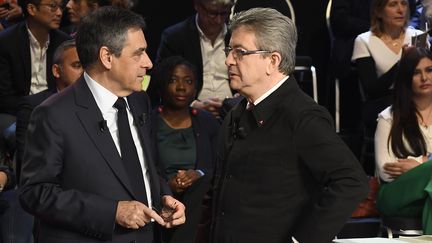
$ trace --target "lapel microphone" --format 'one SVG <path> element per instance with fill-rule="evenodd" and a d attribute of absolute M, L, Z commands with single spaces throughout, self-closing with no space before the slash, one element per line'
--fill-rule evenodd
<path fill-rule="evenodd" d="M 139 126 L 143 126 L 147 121 L 147 113 L 142 113 L 138 118 L 138 124 Z"/>
<path fill-rule="evenodd" d="M 134 125 L 141 127 L 145 124 L 147 119 L 147 115 L 146 113 L 142 113 L 141 115 L 134 116 Z"/>
<path fill-rule="evenodd" d="M 243 127 L 238 127 L 237 131 L 236 132 L 237 136 L 242 139 L 246 138 L 248 134 L 247 133 L 245 128 Z"/>
<path fill-rule="evenodd" d="M 101 132 L 105 132 L 107 129 L 108 131 L 107 122 L 106 120 L 103 120 L 98 122 L 99 128 Z"/>
<path fill-rule="evenodd" d="M 239 138 L 242 139 L 246 138 L 248 134 L 247 133 L 245 127 L 241 126 L 240 125 L 239 119 L 234 119 L 232 130 L 232 135 L 234 139 L 235 140 Z"/>

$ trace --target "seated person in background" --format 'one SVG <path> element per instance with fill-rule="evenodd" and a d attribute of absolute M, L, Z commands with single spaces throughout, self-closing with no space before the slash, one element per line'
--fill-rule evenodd
<path fill-rule="evenodd" d="M 4 139 L 4 130 L 12 125 L 16 120 L 16 115 L 18 102 L 21 97 L 37 93 L 48 88 L 53 89 L 55 88 L 53 76 L 50 69 L 54 51 L 62 42 L 70 38 L 68 35 L 58 30 L 62 13 L 60 1 L 44 0 L 20 0 L 19 3 L 21 8 L 24 13 L 24 20 L 0 32 L 0 162 L 4 160 L 5 148 L 5 144 L 11 142 Z"/>
<path fill-rule="evenodd" d="M 50 69 L 52 64 L 52 60 L 55 49 L 64 41 L 71 38 L 59 30 L 62 13 L 60 1 L 34 0 L 21 0 L 20 4 L 24 12 L 25 17 L 25 21 L 19 23 L 0 33 L 0 113 L 7 113 L 12 115 L 16 115 L 16 110 L 19 99 L 23 96 L 37 93 L 48 88 L 55 89 L 54 78 Z"/>
<path fill-rule="evenodd" d="M 426 49 L 415 47 L 407 47 L 400 61 L 398 72 L 395 79 L 393 104 L 379 114 L 378 123 L 375 136 L 375 150 L 377 171 L 382 182 L 378 193 L 377 206 L 380 214 L 387 216 L 412 217 L 423 217 L 423 234 L 432 234 L 432 219 L 431 202 L 432 182 L 431 178 L 432 172 L 432 162 L 428 161 L 432 151 L 432 53 Z"/>
<path fill-rule="evenodd" d="M 21 7 L 18 5 L 17 0 L 11 0 L 9 1 L 0 1 L 0 31 L 22 20 L 22 15 L 23 13 Z"/>
<path fill-rule="evenodd" d="M 76 49 L 75 40 L 69 40 L 62 43 L 56 50 L 53 57 L 53 63 L 51 70 L 55 79 L 55 83 L 56 89 L 54 90 L 47 89 L 39 93 L 21 98 L 18 106 L 16 128 L 17 149 L 16 160 L 17 176 L 19 181 L 19 173 L 23 156 L 25 135 L 32 110 L 51 95 L 61 91 L 65 88 L 73 83 L 82 75 L 83 71 L 82 67 L 80 63 Z"/>
<path fill-rule="evenodd" d="M 52 71 L 55 78 L 56 90 L 54 91 L 49 89 L 29 96 L 22 97 L 18 105 L 16 129 L 13 133 L 16 134 L 17 151 L 15 154 L 15 176 L 17 181 L 19 181 L 21 166 L 24 150 L 24 145 L 25 135 L 30 116 L 34 108 L 51 95 L 61 91 L 66 87 L 76 81 L 81 75 L 83 70 L 79 61 L 75 45 L 75 41 L 69 40 L 62 43 L 56 50 L 53 57 L 53 62 Z M 9 243 L 10 239 L 14 239 L 13 243 L 30 243 L 29 239 L 33 239 L 32 235 L 33 217 L 22 209 L 17 198 L 15 190 L 12 190 L 5 196 L 0 197 L 0 204 L 5 205 L 6 211 L 0 215 L 0 227 L 3 232 L 0 242 Z M 5 186 L 0 171 L 0 187 Z M 11 184 L 12 179 L 8 174 L 8 181 L 7 185 Z M 5 168 L 5 172 L 12 171 Z M 0 167 L 1 172 L 3 167 Z"/>
<path fill-rule="evenodd" d="M 374 131 L 376 126 L 376 118 L 378 113 L 390 105 L 393 80 L 397 67 L 397 63 L 401 56 L 403 46 L 411 43 L 411 37 L 421 34 L 422 31 L 406 27 L 409 20 L 409 9 L 407 0 L 372 0 L 371 7 L 371 27 L 370 31 L 360 34 L 355 40 L 352 61 L 354 61 L 358 71 L 358 75 L 367 100 L 363 107 L 363 120 L 366 126 L 370 131 Z"/>
<path fill-rule="evenodd" d="M 190 103 L 194 100 L 197 90 L 197 77 L 196 68 L 184 58 L 179 56 L 171 56 L 159 63 L 152 72 L 152 81 L 156 86 L 163 104 L 155 110 L 152 123 L 157 134 L 157 143 L 159 160 L 159 165 L 164 174 L 168 179 L 168 184 L 177 199 L 183 202 L 186 207 L 186 223 L 174 229 L 168 229 L 164 231 L 163 236 L 166 242 L 195 242 L 202 210 L 201 206 L 204 197 L 209 188 L 209 182 L 212 177 L 216 154 L 215 148 L 219 124 L 215 117 L 208 112 L 191 108 Z"/>
<path fill-rule="evenodd" d="M 111 5 L 126 9 L 130 7 L 130 0 L 69 0 L 66 5 L 67 9 L 69 20 L 72 25 L 61 28 L 66 32 L 74 36 L 76 35 L 77 26 L 78 26 L 82 18 L 95 10 L 100 7 L 105 6 Z"/>
<path fill-rule="evenodd" d="M 178 55 L 182 56 L 197 67 L 198 73 L 197 80 L 197 92 L 195 100 L 192 104 L 193 108 L 204 109 L 210 112 L 217 117 L 221 116 L 219 112 L 224 99 L 232 97 L 232 92 L 229 86 L 228 71 L 224 63 L 225 57 L 223 50 L 225 47 L 224 39 L 227 33 L 226 22 L 228 20 L 233 2 L 232 0 L 194 0 L 194 7 L 197 13 L 183 21 L 167 28 L 163 32 L 161 36 L 161 42 L 157 52 L 156 63 L 157 63 L 169 56 Z"/>

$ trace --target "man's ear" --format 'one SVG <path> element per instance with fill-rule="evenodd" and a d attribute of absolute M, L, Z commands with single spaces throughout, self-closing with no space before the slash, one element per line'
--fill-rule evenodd
<path fill-rule="evenodd" d="M 267 74 L 269 75 L 275 71 L 277 71 L 279 70 L 279 66 L 281 62 L 281 57 L 280 53 L 276 52 L 272 52 L 270 55 L 270 62 L 267 69 Z"/>
<path fill-rule="evenodd" d="M 93 11 L 97 9 L 98 7 L 99 9 L 99 4 L 96 2 L 92 3 L 91 4 L 89 3 L 88 2 L 89 6 L 89 8 Z"/>
<path fill-rule="evenodd" d="M 27 4 L 26 7 L 27 11 L 30 16 L 34 16 L 35 15 L 37 10 L 38 10 L 36 5 L 32 4 Z"/>
<path fill-rule="evenodd" d="M 102 64 L 106 69 L 110 70 L 112 66 L 113 57 L 111 56 L 113 55 L 106 46 L 102 46 L 99 51 L 99 58 Z"/>
<path fill-rule="evenodd" d="M 54 77 L 58 79 L 60 78 L 61 74 L 61 67 L 57 64 L 53 64 L 52 67 L 52 72 Z"/>

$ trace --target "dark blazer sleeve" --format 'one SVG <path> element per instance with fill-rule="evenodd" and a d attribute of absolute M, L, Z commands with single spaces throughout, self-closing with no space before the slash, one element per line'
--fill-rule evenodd
<path fill-rule="evenodd" d="M 373 99 L 382 97 L 389 94 L 389 89 L 393 83 L 395 74 L 396 74 L 398 63 L 397 63 L 390 69 L 385 73 L 378 78 L 376 71 L 375 63 L 372 57 L 366 57 L 355 60 L 355 63 L 360 81 L 363 88 L 367 97 Z"/>
<path fill-rule="evenodd" d="M 108 240 L 112 238 L 113 231 L 115 224 L 115 218 L 117 205 L 117 201 L 112 199 L 100 196 L 96 194 L 71 188 L 67 188 L 67 182 L 62 181 L 62 174 L 65 169 L 63 159 L 67 147 L 62 136 L 62 130 L 56 116 L 55 112 L 47 106 L 38 106 L 34 111 L 31 117 L 26 138 L 27 149 L 24 155 L 24 161 L 22 170 L 21 187 L 19 193 L 20 202 L 24 209 L 44 221 L 53 225 L 61 225 L 67 229 L 87 234 L 91 233 L 93 237 Z M 63 187 L 59 185 L 63 183 Z"/>
<path fill-rule="evenodd" d="M 196 169 L 202 170 L 203 172 L 211 178 L 213 177 L 214 168 L 216 163 L 216 150 L 218 135 L 220 124 L 213 115 L 205 111 L 198 111 L 197 116 L 193 117 L 192 121 L 196 139 L 197 154 Z"/>
<path fill-rule="evenodd" d="M 19 182 L 22 161 L 23 157 L 25 136 L 32 111 L 38 105 L 51 95 L 55 93 L 50 90 L 46 90 L 37 94 L 21 97 L 18 104 L 17 110 L 16 133 L 16 157 L 17 179 Z"/>
<path fill-rule="evenodd" d="M 324 242 L 323 239 L 332 239 L 339 231 L 361 199 L 365 197 L 368 191 L 366 176 L 354 155 L 334 131 L 334 127 L 330 115 L 321 108 L 313 110 L 307 110 L 302 112 L 294 124 L 294 142 L 296 145 L 298 155 L 311 173 L 312 177 L 306 180 L 315 180 L 322 186 L 320 196 L 312 200 L 312 205 L 305 210 L 296 225 L 293 235 L 299 242 L 309 243 L 316 242 Z"/>
<path fill-rule="evenodd" d="M 17 26 L 15 26 L 0 35 L 0 101 L 0 113 L 9 113 L 15 115 L 16 110 L 16 106 L 18 103 L 19 96 L 24 94 L 18 94 L 16 87 L 20 84 L 14 82 L 13 71 L 12 66 L 15 61 L 20 57 L 20 53 L 13 53 L 15 48 L 15 47 L 10 37 L 14 35 L 13 31 L 14 32 Z M 23 80 L 19 82 L 25 82 Z"/>

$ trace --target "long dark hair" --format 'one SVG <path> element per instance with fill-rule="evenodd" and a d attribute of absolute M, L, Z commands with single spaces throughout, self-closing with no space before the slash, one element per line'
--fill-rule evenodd
<path fill-rule="evenodd" d="M 432 59 L 432 54 L 427 48 L 409 47 L 404 49 L 402 56 L 399 63 L 398 71 L 395 77 L 393 104 L 392 108 L 393 120 L 388 141 L 396 157 L 405 158 L 408 156 L 418 156 L 427 154 L 427 148 L 425 140 L 421 132 L 419 123 L 417 119 L 417 115 L 419 112 L 413 99 L 414 95 L 412 88 L 412 82 L 414 71 L 421 59 L 426 58 Z M 405 145 L 403 139 L 407 140 L 408 146 Z"/>

